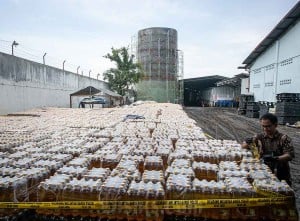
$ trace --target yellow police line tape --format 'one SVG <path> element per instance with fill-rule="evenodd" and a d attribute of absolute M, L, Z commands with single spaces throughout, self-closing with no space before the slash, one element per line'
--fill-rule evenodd
<path fill-rule="evenodd" d="M 286 196 L 277 192 L 265 190 L 258 188 L 255 186 L 254 187 L 255 192 L 259 194 L 264 197 L 284 197 Z"/>
<path fill-rule="evenodd" d="M 294 197 L 274 197 L 270 198 L 251 198 L 229 199 L 213 199 L 191 200 L 156 200 L 134 201 L 72 201 L 50 202 L 22 202 L 18 203 L 12 202 L 0 202 L 0 208 L 13 209 L 92 209 L 99 210 L 132 209 L 189 209 L 212 208 L 223 208 L 246 207 L 255 207 L 287 204 L 293 202 Z"/>

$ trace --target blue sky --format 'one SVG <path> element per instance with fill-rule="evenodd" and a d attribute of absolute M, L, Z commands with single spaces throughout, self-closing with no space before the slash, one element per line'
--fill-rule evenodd
<path fill-rule="evenodd" d="M 242 72 L 236 68 L 241 65 L 243 61 L 259 43 L 297 2 L 298 0 L 158 0 L 42 0 L 0 0 L 0 51 L 10 53 L 12 40 L 16 40 L 19 44 L 15 49 L 15 55 L 42 62 L 42 56 L 47 51 L 46 64 L 61 67 L 64 60 L 66 69 L 75 72 L 79 65 L 86 76 L 91 70 L 91 76 L 96 77 L 98 73 L 102 73 L 114 65 L 102 57 L 109 52 L 111 47 L 120 47 L 130 45 L 132 36 L 137 34 L 138 30 L 150 27 L 164 27 L 175 28 L 178 32 L 178 48 L 184 52 L 184 72 L 186 78 L 214 75 L 221 75 L 230 77 Z"/>

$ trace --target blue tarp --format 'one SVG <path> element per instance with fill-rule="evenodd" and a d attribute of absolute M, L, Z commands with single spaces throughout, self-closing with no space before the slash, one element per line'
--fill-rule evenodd
<path fill-rule="evenodd" d="M 233 100 L 219 100 L 215 102 L 215 106 L 220 107 L 235 107 L 237 106 L 237 102 Z"/>

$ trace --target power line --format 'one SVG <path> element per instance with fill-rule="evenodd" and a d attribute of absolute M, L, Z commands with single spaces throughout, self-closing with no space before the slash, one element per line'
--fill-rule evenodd
<path fill-rule="evenodd" d="M 11 41 L 7 41 L 7 40 L 0 39 L 0 41 L 7 42 L 11 43 Z"/>
<path fill-rule="evenodd" d="M 87 75 L 90 71 L 93 73 L 97 73 L 96 69 L 94 71 L 90 68 L 86 67 L 83 65 L 79 64 L 75 64 L 71 62 L 70 63 L 68 59 L 61 59 L 56 57 L 54 57 L 47 53 L 45 57 L 45 65 L 46 65 L 62 69 L 63 63 L 64 60 L 66 60 L 66 65 L 65 63 L 64 69 L 72 72 L 75 73 L 77 72 L 77 67 L 80 66 L 80 71 L 79 69 L 78 74 L 84 73 L 84 75 Z M 17 48 L 14 50 L 14 54 L 22 58 L 43 64 L 43 57 L 44 56 L 46 52 L 44 51 L 35 49 L 22 45 L 19 44 Z M 11 54 L 12 41 L 4 40 L 5 39 L 0 39 L 0 51 L 5 52 L 3 53 Z"/>

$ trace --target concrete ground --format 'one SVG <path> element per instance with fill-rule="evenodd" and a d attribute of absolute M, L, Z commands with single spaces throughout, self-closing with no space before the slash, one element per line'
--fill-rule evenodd
<path fill-rule="evenodd" d="M 257 133 L 261 132 L 261 128 L 258 119 L 252 118 L 248 118 L 242 115 L 237 115 L 237 109 L 231 108 L 205 107 L 185 107 L 184 109 L 188 116 L 193 119 L 197 122 L 198 126 L 202 128 L 204 132 L 216 139 L 231 139 L 236 140 L 241 143 L 245 138 L 250 137 Z M 292 138 L 294 146 L 295 152 L 295 157 L 290 164 L 292 180 L 292 188 L 294 189 L 296 197 L 296 204 L 299 215 L 300 207 L 300 140 L 300 129 L 288 127 L 283 125 L 279 125 L 278 128 L 279 131 L 286 134 Z"/>

